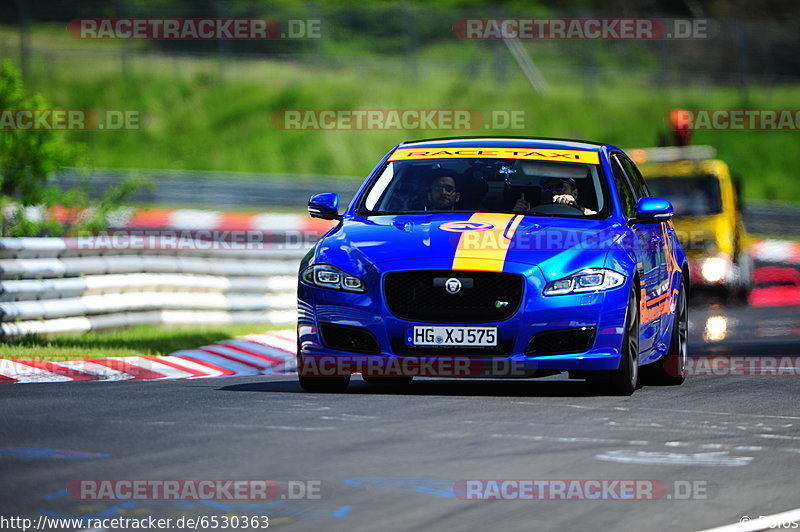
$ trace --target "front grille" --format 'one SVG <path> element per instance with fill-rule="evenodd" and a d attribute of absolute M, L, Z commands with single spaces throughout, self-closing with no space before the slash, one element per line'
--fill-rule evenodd
<path fill-rule="evenodd" d="M 539 355 L 579 353 L 588 350 L 594 341 L 595 327 L 580 327 L 546 331 L 538 333 L 532 337 L 526 350 L 526 355 L 533 356 Z"/>
<path fill-rule="evenodd" d="M 380 352 L 380 348 L 376 338 L 371 332 L 363 328 L 325 323 L 320 323 L 319 326 L 323 344 L 329 348 L 338 350 L 370 354 L 376 354 Z"/>
<path fill-rule="evenodd" d="M 390 311 L 399 318 L 414 321 L 452 323 L 474 323 L 502 321 L 512 316 L 519 307 L 523 291 L 524 277 L 518 274 L 504 273 L 443 270 L 422 270 L 387 273 L 384 282 L 385 300 Z M 454 294 L 448 292 L 445 287 L 447 279 L 457 278 L 461 284 L 461 290 Z"/>
<path fill-rule="evenodd" d="M 405 344 L 404 338 L 397 338 L 390 341 L 394 355 L 425 358 L 442 357 L 489 358 L 494 357 L 507 357 L 511 355 L 513 350 L 514 341 L 500 341 L 497 346 L 489 347 L 465 347 L 461 346 L 457 347 L 451 346 L 442 347 L 436 346 L 413 346 Z"/>

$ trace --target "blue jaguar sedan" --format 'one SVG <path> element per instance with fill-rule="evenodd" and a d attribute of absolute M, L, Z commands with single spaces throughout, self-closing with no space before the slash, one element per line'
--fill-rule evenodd
<path fill-rule="evenodd" d="M 309 391 L 344 391 L 355 372 L 371 383 L 407 383 L 416 376 L 533 378 L 568 372 L 569 378 L 586 380 L 608 393 L 630 396 L 640 383 L 682 384 L 687 351 L 687 298 L 689 275 L 687 259 L 675 235 L 670 202 L 652 196 L 637 167 L 623 151 L 611 145 L 570 140 L 521 138 L 451 138 L 409 142 L 394 147 L 381 159 L 342 214 L 337 193 L 316 194 L 308 203 L 309 215 L 338 222 L 306 255 L 300 265 L 298 288 L 298 370 L 301 387 Z"/>

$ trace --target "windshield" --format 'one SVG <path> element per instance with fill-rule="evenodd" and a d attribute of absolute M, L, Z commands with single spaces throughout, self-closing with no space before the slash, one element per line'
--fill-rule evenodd
<path fill-rule="evenodd" d="M 699 175 L 691 177 L 663 177 L 647 178 L 647 183 L 653 195 L 668 200 L 673 204 L 675 216 L 700 216 L 721 213 L 721 201 L 719 183 L 715 176 L 705 175 Z"/>
<path fill-rule="evenodd" d="M 389 161 L 370 188 L 359 207 L 360 215 L 460 212 L 493 212 L 525 214 L 543 216 L 590 217 L 597 218 L 605 215 L 607 202 L 598 164 L 566 163 L 534 160 L 506 159 L 448 159 L 436 159 Z"/>

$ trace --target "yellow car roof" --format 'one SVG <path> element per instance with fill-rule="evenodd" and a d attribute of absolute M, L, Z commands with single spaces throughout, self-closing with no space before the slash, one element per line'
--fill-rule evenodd
<path fill-rule="evenodd" d="M 661 176 L 670 177 L 691 177 L 699 175 L 705 175 L 728 176 L 728 169 L 727 164 L 720 160 L 712 159 L 699 161 L 689 160 L 672 162 L 656 163 L 648 163 L 640 164 L 639 168 L 645 178 Z"/>

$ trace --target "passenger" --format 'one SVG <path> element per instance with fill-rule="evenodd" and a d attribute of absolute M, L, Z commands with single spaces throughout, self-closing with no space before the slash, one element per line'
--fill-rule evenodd
<path fill-rule="evenodd" d="M 571 178 L 550 178 L 545 183 L 543 187 L 542 204 L 551 203 L 567 205 L 573 206 L 581 211 L 586 215 L 590 215 L 597 214 L 596 211 L 580 206 L 577 202 L 578 194 L 578 189 L 576 181 Z M 513 212 L 519 214 L 523 214 L 528 212 L 532 209 L 530 203 L 526 201 L 523 193 L 514 205 Z"/>

